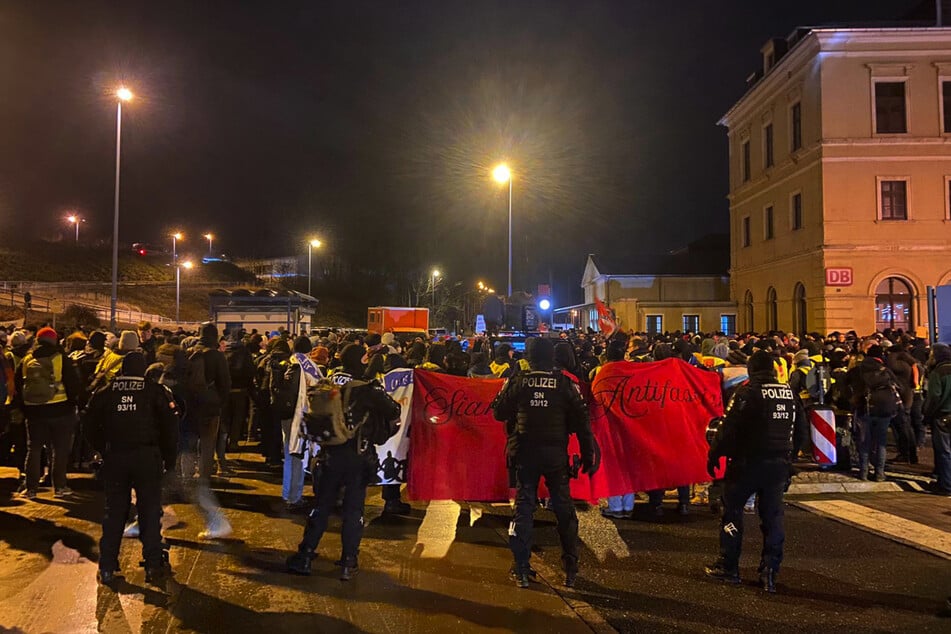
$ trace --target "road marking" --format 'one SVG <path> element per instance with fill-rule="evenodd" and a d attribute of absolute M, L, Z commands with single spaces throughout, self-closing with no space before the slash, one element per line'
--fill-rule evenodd
<path fill-rule="evenodd" d="M 951 560 L 951 533 L 946 532 L 902 517 L 843 500 L 796 501 L 794 504 L 835 520 L 885 536 L 899 542 Z"/>
<path fill-rule="evenodd" d="M 421 558 L 435 558 L 440 559 L 446 556 L 456 536 L 456 529 L 461 509 L 459 504 L 451 500 L 443 500 L 441 501 L 432 501 L 428 504 L 424 518 L 418 529 L 416 546 Z"/>

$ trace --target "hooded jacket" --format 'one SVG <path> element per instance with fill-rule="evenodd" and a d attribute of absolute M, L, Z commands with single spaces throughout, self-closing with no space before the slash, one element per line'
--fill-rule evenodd
<path fill-rule="evenodd" d="M 201 351 L 204 357 L 205 374 L 206 384 L 213 387 L 218 397 L 218 404 L 208 403 L 201 408 L 201 415 L 211 417 L 219 416 L 222 404 L 227 401 L 231 387 L 231 382 L 227 359 L 218 349 L 218 335 L 217 328 L 213 323 L 207 322 L 201 326 L 200 335 L 200 342 L 195 346 L 195 350 L 189 352 L 189 358 L 194 352 Z M 190 411 L 197 410 L 190 407 Z"/>
<path fill-rule="evenodd" d="M 48 418 L 68 415 L 75 412 L 77 402 L 83 395 L 82 385 L 78 374 L 72 361 L 59 344 L 40 338 L 32 351 L 25 356 L 21 362 L 15 376 L 16 391 L 18 403 L 22 407 L 26 417 Z M 45 404 L 23 404 L 23 391 L 26 368 L 31 358 L 42 359 L 58 356 L 62 357 L 61 374 L 57 382 L 57 392 L 64 398 Z"/>

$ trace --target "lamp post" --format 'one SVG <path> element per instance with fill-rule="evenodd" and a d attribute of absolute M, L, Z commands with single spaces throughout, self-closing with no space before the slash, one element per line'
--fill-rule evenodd
<path fill-rule="evenodd" d="M 112 264 L 111 297 L 110 320 L 110 327 L 114 331 L 116 327 L 117 317 L 117 298 L 118 264 L 119 213 L 121 145 L 121 123 L 122 101 L 129 102 L 133 97 L 132 91 L 123 86 L 117 89 L 115 96 L 117 100 L 116 151 L 115 178 L 114 203 L 113 241 Z"/>
<path fill-rule="evenodd" d="M 176 232 L 170 235 L 173 243 L 172 264 L 175 265 L 177 264 L 177 242 L 183 239 L 184 235 L 180 232 Z"/>
<path fill-rule="evenodd" d="M 432 285 L 431 287 L 432 295 L 432 299 L 433 311 L 436 308 L 435 295 L 436 278 L 440 277 L 441 273 L 438 269 L 434 269 L 431 275 L 431 280 Z"/>
<path fill-rule="evenodd" d="M 208 240 L 208 251 L 209 255 L 212 254 L 213 250 L 213 234 L 209 233 L 208 233 L 203 236 L 203 237 Z"/>
<path fill-rule="evenodd" d="M 509 187 L 508 224 L 508 296 L 512 296 L 512 193 L 513 189 L 512 180 L 513 182 L 512 174 L 507 165 L 503 163 L 497 166 L 493 171 L 493 178 L 498 182 L 503 184 L 507 182 Z"/>
<path fill-rule="evenodd" d="M 311 239 L 308 244 L 308 295 L 311 295 L 312 281 L 312 253 L 314 248 L 319 248 L 322 243 L 317 239 Z"/>
<path fill-rule="evenodd" d="M 80 223 L 86 221 L 73 213 L 66 218 L 68 222 L 75 225 L 75 240 L 78 245 L 79 239 L 79 227 Z"/>
<path fill-rule="evenodd" d="M 180 288 L 181 268 L 190 269 L 193 267 L 193 263 L 187 260 L 178 265 L 177 263 L 176 266 L 176 323 L 180 323 Z"/>

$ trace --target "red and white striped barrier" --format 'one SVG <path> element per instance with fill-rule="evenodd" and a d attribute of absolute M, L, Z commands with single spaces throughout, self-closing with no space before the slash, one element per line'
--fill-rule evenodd
<path fill-rule="evenodd" d="M 814 460 L 821 465 L 834 465 L 837 461 L 836 447 L 835 416 L 831 409 L 814 409 L 809 412 L 809 417 Z"/>

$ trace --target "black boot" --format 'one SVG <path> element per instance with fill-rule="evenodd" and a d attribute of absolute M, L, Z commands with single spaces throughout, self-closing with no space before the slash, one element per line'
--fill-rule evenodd
<path fill-rule="evenodd" d="M 760 572 L 760 580 L 764 591 L 771 594 L 776 593 L 775 579 L 776 577 L 776 571 L 770 568 L 766 568 Z"/>
<path fill-rule="evenodd" d="M 737 568 L 728 566 L 720 559 L 713 564 L 705 567 L 705 574 L 709 577 L 732 584 L 738 584 L 741 582 Z"/>
<path fill-rule="evenodd" d="M 348 581 L 356 575 L 358 571 L 358 563 L 356 559 L 341 560 L 341 566 L 340 581 Z"/>
<path fill-rule="evenodd" d="M 409 504 L 397 499 L 386 501 L 384 505 L 383 514 L 392 515 L 408 515 L 412 513 L 412 508 Z"/>
<path fill-rule="evenodd" d="M 154 585 L 160 585 L 170 577 L 172 573 L 167 550 L 163 550 L 160 557 L 153 561 L 141 562 L 145 570 L 145 582 Z"/>
<path fill-rule="evenodd" d="M 286 563 L 287 571 L 293 574 L 308 576 L 311 574 L 312 561 L 316 558 L 316 554 L 312 551 L 300 550 L 287 558 Z"/>
<path fill-rule="evenodd" d="M 115 585 L 117 580 L 117 576 L 115 571 L 107 571 L 100 569 L 97 574 L 97 580 L 100 584 L 111 587 Z"/>
<path fill-rule="evenodd" d="M 578 560 L 577 556 L 567 555 L 563 555 L 562 557 L 565 574 L 565 579 L 564 586 L 570 588 L 574 587 L 578 572 Z"/>

